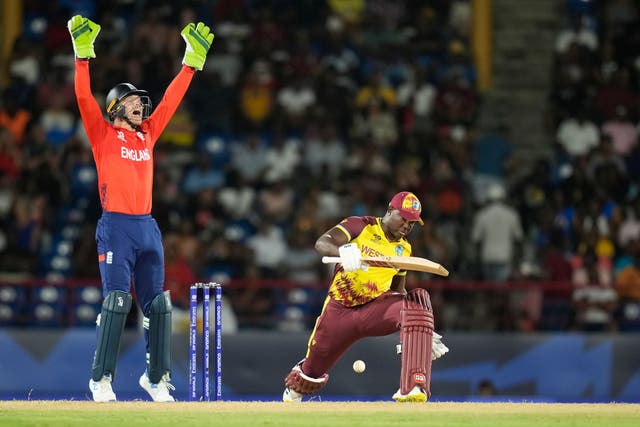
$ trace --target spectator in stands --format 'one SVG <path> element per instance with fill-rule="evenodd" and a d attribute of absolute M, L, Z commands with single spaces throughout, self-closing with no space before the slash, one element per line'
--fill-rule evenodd
<path fill-rule="evenodd" d="M 264 180 L 268 183 L 285 180 L 293 178 L 301 161 L 300 145 L 300 140 L 296 138 L 286 136 L 282 130 L 278 129 L 273 136 L 272 142 L 266 150 L 266 163 L 265 167 Z"/>
<path fill-rule="evenodd" d="M 159 140 L 159 142 L 172 144 L 177 147 L 188 148 L 194 145 L 196 134 L 196 124 L 190 111 L 189 111 L 182 102 L 172 117 Z"/>
<path fill-rule="evenodd" d="M 624 105 L 620 105 L 615 108 L 615 115 L 609 119 L 605 120 L 602 126 L 602 133 L 611 137 L 612 149 L 615 153 L 623 157 L 628 157 L 638 144 L 638 129 L 629 116 L 629 112 Z"/>
<path fill-rule="evenodd" d="M 532 229 L 543 233 L 548 231 L 548 221 L 552 215 L 553 207 L 555 184 L 552 180 L 551 166 L 549 162 L 546 158 L 540 158 L 534 161 L 530 159 L 529 165 L 530 169 L 526 172 L 521 174 L 519 180 L 514 184 L 512 192 L 514 205 L 517 209 L 521 216 L 523 227 L 528 230 Z"/>
<path fill-rule="evenodd" d="M 132 38 L 133 50 L 142 54 L 148 60 L 159 57 L 166 54 L 173 57 L 178 56 L 181 48 L 179 39 L 174 37 L 176 29 L 168 23 L 168 15 L 169 9 L 165 8 L 143 8 L 144 18 L 140 20 L 139 24 L 134 27 Z"/>
<path fill-rule="evenodd" d="M 416 134 L 424 135 L 431 131 L 433 126 L 432 117 L 437 92 L 437 88 L 432 81 L 432 77 L 428 68 L 420 66 L 416 66 L 413 71 L 402 84 L 398 87 L 398 104 L 402 111 L 402 119 L 401 126 L 404 133 L 409 134 L 418 133 Z"/>
<path fill-rule="evenodd" d="M 620 300 L 619 305 L 620 307 L 618 317 L 621 330 L 640 330 L 640 239 L 636 239 L 628 242 L 626 246 L 631 257 L 631 263 L 619 271 L 615 278 L 615 289 Z"/>
<path fill-rule="evenodd" d="M 366 108 L 372 105 L 385 105 L 392 108 L 396 106 L 397 102 L 396 91 L 384 81 L 382 73 L 378 70 L 372 72 L 368 78 L 367 83 L 359 89 L 356 95 L 355 102 L 356 107 L 362 108 Z"/>
<path fill-rule="evenodd" d="M 566 239 L 560 230 L 555 229 L 550 232 L 548 245 L 544 255 L 543 264 L 544 277 L 551 282 L 560 283 L 564 282 L 567 283 L 571 281 L 573 269 L 569 259 L 566 247 L 567 243 Z"/>
<path fill-rule="evenodd" d="M 54 96 L 50 101 L 49 105 L 43 112 L 39 120 L 39 124 L 45 132 L 48 142 L 54 146 L 56 150 L 61 150 L 65 143 L 76 131 L 76 117 L 67 109 L 63 98 Z"/>
<path fill-rule="evenodd" d="M 464 87 L 471 88 L 475 87 L 476 83 L 476 73 L 475 68 L 471 60 L 464 42 L 460 39 L 456 38 L 449 43 L 447 57 L 446 61 L 438 67 L 437 75 L 437 79 L 441 81 L 446 79 L 448 75 L 453 74 L 459 76 L 460 82 Z"/>
<path fill-rule="evenodd" d="M 171 292 L 173 306 L 188 312 L 190 303 L 189 294 L 189 286 L 197 281 L 197 276 L 180 249 L 179 238 L 177 235 L 169 235 L 163 241 L 166 259 L 165 268 L 165 288 Z"/>
<path fill-rule="evenodd" d="M 258 192 L 257 207 L 259 215 L 264 218 L 270 219 L 280 226 L 285 227 L 295 209 L 294 191 L 288 180 L 278 179 L 266 183 L 264 187 Z"/>
<path fill-rule="evenodd" d="M 356 139 L 366 139 L 386 153 L 398 142 L 398 128 L 393 110 L 384 102 L 378 99 L 372 98 L 367 105 L 362 108 L 355 114 L 351 136 Z"/>
<path fill-rule="evenodd" d="M 251 133 L 242 141 L 234 142 L 231 148 L 231 162 L 230 166 L 240 174 L 245 182 L 252 186 L 258 186 L 264 175 L 267 165 L 267 151 L 266 144 L 258 133 Z"/>
<path fill-rule="evenodd" d="M 603 121 L 615 117 L 617 107 L 622 106 L 633 115 L 637 113 L 638 103 L 638 95 L 634 91 L 631 84 L 631 76 L 630 71 L 626 68 L 620 68 L 611 74 L 610 80 L 606 81 L 598 88 L 595 97 L 595 106 L 599 115 Z"/>
<path fill-rule="evenodd" d="M 219 84 L 224 88 L 234 88 L 242 71 L 242 60 L 240 56 L 239 47 L 234 46 L 228 35 L 217 42 L 216 55 L 208 59 L 206 65 L 206 70 L 204 74 L 209 74 L 218 76 Z M 200 94 L 203 96 L 208 94 Z"/>
<path fill-rule="evenodd" d="M 205 189 L 214 189 L 222 187 L 225 182 L 225 177 L 223 171 L 221 171 L 213 165 L 211 159 L 206 154 L 202 153 L 195 160 L 194 164 L 189 167 L 188 168 L 184 175 L 183 184 L 183 189 L 186 194 L 192 194 L 197 193 Z"/>
<path fill-rule="evenodd" d="M 487 195 L 487 190 L 494 185 L 503 185 L 513 163 L 512 153 L 514 151 L 509 128 L 505 123 L 500 123 L 492 130 L 479 136 L 476 140 L 472 142 L 472 154 L 473 170 L 472 185 L 474 201 L 479 204 L 485 203 Z"/>
<path fill-rule="evenodd" d="M 312 285 L 316 282 L 321 279 L 321 266 L 318 260 L 317 254 L 314 248 L 314 235 L 303 230 L 298 230 L 292 229 L 288 241 L 287 254 L 283 261 L 283 267 L 286 267 L 287 274 L 287 278 L 295 282 Z"/>
<path fill-rule="evenodd" d="M 262 60 L 256 60 L 243 81 L 240 93 L 240 110 L 243 118 L 248 129 L 259 130 L 266 126 L 271 118 L 275 105 L 275 93 L 276 83 L 271 70 L 271 66 L 269 62 Z"/>
<path fill-rule="evenodd" d="M 312 108 L 316 103 L 316 95 L 313 87 L 307 79 L 300 76 L 293 75 L 288 79 L 286 84 L 276 93 L 276 101 L 277 105 L 283 112 L 285 122 L 288 129 L 300 131 L 305 120 L 308 116 Z"/>
<path fill-rule="evenodd" d="M 308 122 L 302 145 L 303 149 L 303 164 L 307 171 L 316 178 L 325 177 L 336 178 L 341 174 L 347 160 L 347 151 L 343 140 L 338 133 L 335 124 L 328 119 L 326 122 L 318 124 Z"/>
<path fill-rule="evenodd" d="M 316 90 L 318 101 L 318 109 L 324 113 L 329 121 L 334 123 L 340 132 L 346 131 L 351 122 L 353 111 L 353 100 L 356 89 L 356 84 L 352 76 L 344 71 L 340 72 L 332 65 L 327 65 L 319 73 L 316 79 Z"/>
<path fill-rule="evenodd" d="M 627 26 L 632 25 L 637 25 L 638 15 L 638 5 L 632 0 L 615 0 L 606 2 L 602 5 L 603 9 L 603 18 L 602 22 L 608 37 L 613 38 L 622 33 Z"/>
<path fill-rule="evenodd" d="M 257 191 L 247 180 L 244 176 L 235 169 L 230 169 L 227 174 L 226 185 L 218 192 L 218 201 L 223 209 L 225 216 L 232 220 L 247 219 L 253 216 L 253 210 L 257 195 Z"/>
<path fill-rule="evenodd" d="M 622 218 L 617 229 L 616 244 L 622 248 L 627 248 L 630 243 L 634 241 L 640 241 L 640 198 L 636 198 L 634 201 L 625 203 L 620 209 L 620 211 Z"/>
<path fill-rule="evenodd" d="M 593 184 L 598 194 L 605 196 L 617 201 L 623 200 L 628 193 L 629 183 L 626 165 L 621 155 L 614 151 L 610 134 L 603 134 L 600 144 L 592 153 L 584 167 L 588 178 Z"/>
<path fill-rule="evenodd" d="M 238 288 L 230 290 L 230 297 L 234 310 L 238 314 L 239 326 L 242 328 L 249 328 L 272 329 L 274 325 L 274 290 L 270 287 L 265 286 L 264 279 L 260 273 L 260 268 L 253 261 L 253 255 L 249 249 L 247 256 L 244 260 L 244 266 Z"/>
<path fill-rule="evenodd" d="M 454 69 L 445 76 L 441 89 L 438 92 L 436 99 L 435 117 L 436 121 L 439 126 L 449 126 L 460 125 L 469 126 L 475 119 L 478 112 L 479 100 L 474 88 L 469 86 L 464 77 L 459 71 Z"/>
<path fill-rule="evenodd" d="M 562 154 L 566 154 L 569 158 L 574 159 L 586 157 L 594 148 L 598 146 L 600 139 L 600 134 L 598 128 L 595 123 L 588 118 L 586 110 L 582 107 L 574 116 L 564 119 L 557 128 L 556 139 Z"/>
<path fill-rule="evenodd" d="M 11 131 L 5 127 L 0 126 L 0 173 L 16 178 L 20 175 L 21 167 L 20 151 L 15 138 Z"/>
<path fill-rule="evenodd" d="M 599 45 L 598 38 L 596 32 L 584 24 L 586 24 L 586 20 L 583 16 L 578 15 L 570 17 L 570 26 L 561 30 L 556 38 L 555 49 L 557 53 L 562 54 L 568 50 L 570 45 L 575 43 L 581 47 L 593 52 L 596 51 Z"/>
<path fill-rule="evenodd" d="M 524 236 L 518 212 L 510 206 L 505 203 L 506 191 L 501 185 L 492 185 L 488 192 L 488 203 L 474 214 L 471 236 L 471 241 L 478 247 L 476 259 L 480 262 L 483 280 L 503 282 L 510 278 L 519 257 L 519 247 L 523 240 Z"/>
<path fill-rule="evenodd" d="M 248 238 L 246 245 L 253 251 L 255 264 L 259 269 L 261 278 L 274 278 L 278 277 L 287 251 L 287 245 L 285 237 L 281 228 L 274 224 L 273 219 L 267 218 L 263 218 L 260 223 L 256 234 Z"/>
<path fill-rule="evenodd" d="M 613 288 L 602 282 L 598 267 L 598 263 L 594 253 L 587 253 L 580 263 L 575 264 L 572 280 L 574 285 L 573 299 L 575 314 L 575 327 L 580 330 L 590 332 L 613 332 L 616 328 L 614 314 L 617 304 L 617 295 Z"/>
<path fill-rule="evenodd" d="M 446 49 L 446 37 L 443 32 L 438 30 L 443 25 L 442 21 L 445 17 L 438 13 L 435 7 L 430 6 L 422 6 L 416 12 L 415 17 L 416 21 L 414 34 L 410 35 L 407 41 L 409 48 L 422 62 L 427 63 L 434 61 L 441 57 L 444 53 Z"/>
<path fill-rule="evenodd" d="M 2 99 L 0 103 L 0 127 L 6 128 L 13 136 L 15 144 L 21 144 L 26 132 L 27 127 L 31 120 L 32 114 L 26 108 L 22 107 L 18 104 L 18 100 L 10 90 L 4 90 L 2 94 Z"/>
<path fill-rule="evenodd" d="M 22 108 L 32 108 L 32 98 L 42 77 L 40 66 L 40 61 L 37 54 L 37 49 L 24 37 L 19 37 L 15 40 L 8 63 L 9 75 L 11 79 L 9 87 L 18 106 Z"/>

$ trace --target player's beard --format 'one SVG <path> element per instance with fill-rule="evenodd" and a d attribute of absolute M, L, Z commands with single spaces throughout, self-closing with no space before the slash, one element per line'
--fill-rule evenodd
<path fill-rule="evenodd" d="M 126 115 L 123 119 L 134 129 L 139 132 L 143 133 L 147 133 L 142 130 L 141 126 L 142 122 L 142 119 L 135 118 L 135 121 L 140 123 L 136 123 L 127 116 Z"/>

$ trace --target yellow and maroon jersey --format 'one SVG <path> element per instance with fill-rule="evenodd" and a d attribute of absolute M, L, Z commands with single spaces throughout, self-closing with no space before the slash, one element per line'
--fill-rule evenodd
<path fill-rule="evenodd" d="M 177 108 L 188 88 L 194 73 L 192 68 L 184 66 L 168 87 L 161 101 L 149 118 L 143 121 L 141 125 L 142 131 L 131 131 L 113 126 L 103 118 L 102 112 L 91 92 L 88 60 L 76 60 L 75 77 L 75 90 L 81 117 L 91 145 L 96 165 L 101 203 L 103 211 L 137 215 L 150 213 L 152 205 L 153 163 L 153 147 Z"/>
<path fill-rule="evenodd" d="M 406 275 L 406 271 L 399 271 L 395 269 L 369 266 L 367 271 L 345 272 L 340 264 L 336 264 L 333 280 L 329 289 L 330 297 L 347 307 L 357 306 L 371 301 L 390 289 L 393 277 L 397 275 Z M 357 217 L 353 216 L 345 219 L 335 227 L 345 233 L 350 242 L 356 242 L 363 256 L 411 256 L 411 246 L 405 238 L 398 241 L 389 241 L 383 232 L 379 218 L 368 216 Z"/>

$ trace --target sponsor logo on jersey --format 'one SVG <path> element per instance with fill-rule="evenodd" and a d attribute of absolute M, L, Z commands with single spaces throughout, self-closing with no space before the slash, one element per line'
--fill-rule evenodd
<path fill-rule="evenodd" d="M 135 149 L 129 149 L 123 146 L 121 149 L 121 158 L 134 161 L 149 161 L 151 158 L 151 156 L 148 149 L 139 150 Z"/>
<path fill-rule="evenodd" d="M 117 131 L 117 138 L 122 141 L 124 142 L 128 142 L 126 140 L 126 137 L 123 131 Z"/>
<path fill-rule="evenodd" d="M 404 247 L 403 245 L 396 245 L 395 249 L 395 253 L 399 256 L 402 256 L 405 248 Z"/>
<path fill-rule="evenodd" d="M 143 141 L 145 141 L 145 138 L 143 133 L 139 131 L 137 131 L 136 134 L 139 139 Z"/>

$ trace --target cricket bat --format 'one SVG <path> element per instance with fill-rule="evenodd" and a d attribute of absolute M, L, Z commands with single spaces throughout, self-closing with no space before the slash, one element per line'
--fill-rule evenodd
<path fill-rule="evenodd" d="M 440 264 L 424 258 L 408 256 L 389 256 L 371 257 L 363 256 L 362 261 L 371 266 L 378 267 L 425 272 L 444 276 L 448 276 L 449 272 Z M 340 262 L 340 257 L 330 257 L 326 256 L 322 258 L 322 262 L 326 264 Z"/>

